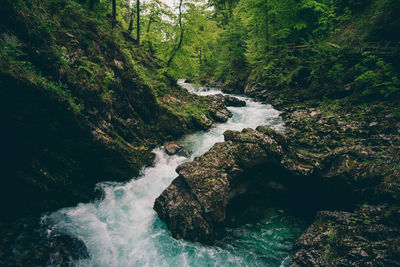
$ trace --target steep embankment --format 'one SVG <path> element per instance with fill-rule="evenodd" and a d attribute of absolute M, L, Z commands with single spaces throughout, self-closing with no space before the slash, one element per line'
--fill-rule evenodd
<path fill-rule="evenodd" d="M 354 209 L 334 209 L 323 206 L 324 211 L 318 212 L 313 223 L 294 246 L 293 266 L 316 265 L 326 266 L 339 265 L 372 265 L 385 266 L 398 265 L 400 261 L 398 248 L 399 244 L 400 211 L 399 207 L 400 153 L 398 99 L 383 100 L 378 98 L 367 103 L 360 103 L 349 97 L 332 100 L 318 101 L 312 98 L 301 103 L 292 95 L 285 95 L 282 99 L 275 96 L 281 93 L 272 91 L 262 94 L 269 100 L 275 101 L 283 110 L 282 116 L 287 126 L 286 134 L 297 151 L 320 163 L 321 173 L 325 180 L 330 181 L 339 186 L 332 199 L 335 203 L 341 201 L 348 192 L 354 200 Z"/>
<path fill-rule="evenodd" d="M 117 25 L 115 29 L 111 29 L 111 22 L 104 11 L 94 13 L 86 10 L 84 6 L 74 1 L 6 1 L 1 5 L 0 42 L 0 110 L 2 125 L 1 151 L 2 167 L 0 201 L 1 219 L 6 221 L 26 215 L 52 210 L 82 201 L 88 201 L 94 197 L 94 186 L 98 181 L 128 179 L 137 175 L 142 167 L 151 163 L 153 158 L 151 151 L 155 145 L 191 131 L 210 127 L 214 120 L 228 119 L 218 117 L 218 111 L 222 110 L 228 114 L 223 101 L 191 95 L 176 85 L 176 81 L 163 72 L 162 65 L 137 48 L 133 38 Z"/>

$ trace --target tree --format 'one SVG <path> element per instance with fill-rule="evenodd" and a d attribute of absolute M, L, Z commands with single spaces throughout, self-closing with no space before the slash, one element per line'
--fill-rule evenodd
<path fill-rule="evenodd" d="M 215 8 L 215 12 L 214 16 L 219 23 L 223 26 L 227 25 L 232 17 L 234 8 L 240 0 L 209 0 L 210 5 L 211 5 Z"/>
<path fill-rule="evenodd" d="M 116 0 L 112 0 L 112 27 L 114 28 L 116 24 Z"/>
<path fill-rule="evenodd" d="M 89 10 L 93 11 L 95 4 L 97 4 L 99 0 L 89 0 Z"/>
<path fill-rule="evenodd" d="M 130 20 L 128 30 L 129 33 L 131 33 L 133 29 L 133 21 L 134 15 L 136 12 L 136 8 L 133 8 L 129 11 L 131 11 L 130 16 Z"/>
<path fill-rule="evenodd" d="M 140 2 L 141 1 L 137 0 L 136 4 L 137 20 L 137 45 L 139 49 L 140 46 Z"/>
<path fill-rule="evenodd" d="M 172 12 L 171 7 L 160 0 L 152 0 L 141 3 L 141 45 L 140 43 L 142 49 L 146 49 L 153 56 L 158 57 L 166 62 L 170 58 L 171 44 L 171 37 L 174 33 L 173 21 L 175 21 L 176 15 Z"/>
<path fill-rule="evenodd" d="M 229 24 L 225 27 L 224 31 L 220 34 L 219 43 L 220 46 L 218 56 L 218 60 L 215 73 L 216 77 L 227 84 L 232 91 L 242 92 L 248 77 L 248 66 L 245 54 L 246 50 L 246 45 L 247 33 L 246 29 L 238 17 L 232 17 Z"/>
<path fill-rule="evenodd" d="M 178 45 L 177 46 L 173 51 L 167 63 L 167 67 L 169 67 L 171 64 L 176 54 L 180 49 L 182 45 L 184 34 L 184 28 L 182 22 L 183 15 L 182 10 L 183 0 L 180 0 L 179 7 L 178 24 L 180 32 Z"/>

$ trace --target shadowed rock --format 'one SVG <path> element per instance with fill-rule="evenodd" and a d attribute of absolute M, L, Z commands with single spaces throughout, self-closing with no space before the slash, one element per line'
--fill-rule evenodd
<path fill-rule="evenodd" d="M 224 102 L 226 106 L 241 107 L 242 107 L 246 106 L 246 102 L 235 97 L 229 96 L 230 95 L 225 95 L 224 98 Z"/>
<path fill-rule="evenodd" d="M 224 133 L 226 142 L 215 144 L 209 152 L 191 162 L 184 163 L 177 168 L 179 176 L 161 195 L 155 202 L 154 208 L 158 213 L 160 217 L 168 226 L 174 237 L 195 241 L 212 243 L 216 235 L 215 227 L 225 222 L 226 216 L 226 209 L 231 199 L 247 192 L 250 185 L 261 182 L 255 179 L 254 181 L 244 179 L 244 170 L 263 165 L 277 166 L 276 168 L 283 168 L 292 176 L 307 175 L 312 172 L 313 167 L 297 156 L 287 145 L 283 136 L 265 127 L 260 127 L 256 130 L 246 129 L 241 132 L 228 131 Z M 269 181 L 264 181 L 266 185 Z"/>

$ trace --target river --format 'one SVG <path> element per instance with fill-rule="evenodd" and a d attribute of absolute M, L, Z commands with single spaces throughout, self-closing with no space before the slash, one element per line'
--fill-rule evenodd
<path fill-rule="evenodd" d="M 56 231 L 83 241 L 88 250 L 89 258 L 74 262 L 76 266 L 241 266 L 289 266 L 292 245 L 304 229 L 304 225 L 301 220 L 278 208 L 268 208 L 264 210 L 263 216 L 254 223 L 239 224 L 226 229 L 224 239 L 215 246 L 210 246 L 174 239 L 164 224 L 153 209 L 154 201 L 177 176 L 175 170 L 178 165 L 203 154 L 217 142 L 223 141 L 223 132 L 227 130 L 241 130 L 245 128 L 255 128 L 260 125 L 267 125 L 279 131 L 283 131 L 283 124 L 278 111 L 271 106 L 259 103 L 243 96 L 237 96 L 248 104 L 244 107 L 229 107 L 234 116 L 225 123 L 217 124 L 207 131 L 188 135 L 177 141 L 192 155 L 188 158 L 179 155 L 169 156 L 160 147 L 154 150 L 156 157 L 154 166 L 145 168 L 140 176 L 126 183 L 106 182 L 97 185 L 104 193 L 104 199 L 70 208 L 65 208 L 43 217 L 42 221 L 46 224 L 49 232 Z M 191 92 L 201 95 L 217 94 L 222 92 L 216 89 L 203 90 L 181 80 L 179 84 Z"/>

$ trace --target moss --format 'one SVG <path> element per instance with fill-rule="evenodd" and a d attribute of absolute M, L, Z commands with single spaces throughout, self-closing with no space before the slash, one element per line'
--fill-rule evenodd
<path fill-rule="evenodd" d="M 233 148 L 237 147 L 237 145 L 235 146 L 231 145 L 227 143 L 226 142 L 226 147 L 229 149 L 235 149 Z"/>
<path fill-rule="evenodd" d="M 67 90 L 67 87 L 59 81 L 55 82 L 43 76 L 31 63 L 24 60 L 26 54 L 22 50 L 23 45 L 16 36 L 12 35 L 11 36 L 5 35 L 0 39 L 1 56 L 0 70 L 13 76 L 24 80 L 48 91 L 61 101 L 61 102 L 66 101 L 74 112 L 80 113 L 84 108 L 82 104 L 78 104 L 71 94 L 71 92 Z"/>
<path fill-rule="evenodd" d="M 341 257 L 333 250 L 334 249 L 328 247 L 324 252 L 322 258 L 323 262 L 329 265 L 334 265 L 335 260 Z"/>
<path fill-rule="evenodd" d="M 329 231 L 328 235 L 327 236 L 327 242 L 330 243 L 335 243 L 338 239 L 337 233 L 333 231 Z"/>

